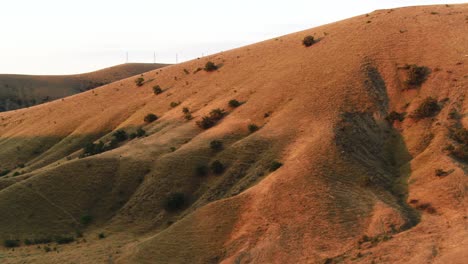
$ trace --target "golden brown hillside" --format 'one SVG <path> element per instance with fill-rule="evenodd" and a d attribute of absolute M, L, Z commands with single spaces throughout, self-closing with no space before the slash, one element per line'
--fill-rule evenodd
<path fill-rule="evenodd" d="M 127 63 L 88 73 L 72 75 L 61 75 L 49 76 L 27 75 L 0 74 L 0 111 L 8 111 L 27 107 L 58 99 L 85 91 L 152 70 L 167 66 L 167 64 L 133 63 Z"/>
<path fill-rule="evenodd" d="M 17 239 L 21 247 L 0 249 L 0 260 L 5 263 L 462 263 L 468 258 L 467 201 L 468 124 L 466 95 L 468 78 L 468 4 L 382 10 L 185 63 L 170 66 L 143 74 L 142 86 L 136 86 L 137 76 L 69 97 L 30 108 L 0 114 L 0 165 L 6 176 L 0 177 L 0 238 L 14 247 Z M 308 48 L 303 45 L 303 38 L 314 35 L 315 43 Z M 202 69 L 211 60 L 219 69 L 210 72 Z M 67 244 L 69 236 L 76 241 Z"/>

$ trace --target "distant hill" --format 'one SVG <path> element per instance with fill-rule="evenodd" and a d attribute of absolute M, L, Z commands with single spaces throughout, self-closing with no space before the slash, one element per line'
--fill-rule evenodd
<path fill-rule="evenodd" d="M 110 83 L 159 68 L 167 66 L 167 64 L 133 63 L 128 63 L 111 67 L 88 73 L 72 75 L 51 75 L 47 76 L 35 75 L 22 75 L 0 74 L 0 112 L 23 108 L 39 104 L 68 96 L 82 92 Z"/>
<path fill-rule="evenodd" d="M 334 263 L 404 263 L 465 264 L 468 257 L 467 207 L 468 203 L 468 52 L 468 4 L 400 8 L 382 10 L 148 72 L 59 100 L 29 108 L 0 113 L 0 243 L 21 245 L 13 250 L 0 245 L 0 263 L 120 263 L 124 264 L 183 263 Z M 42 245 L 27 245 L 36 240 Z"/>

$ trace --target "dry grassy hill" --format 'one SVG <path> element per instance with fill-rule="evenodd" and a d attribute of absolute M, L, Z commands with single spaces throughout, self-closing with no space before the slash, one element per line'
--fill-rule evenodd
<path fill-rule="evenodd" d="M 29 75 L 0 74 L 0 111 L 8 111 L 27 107 L 58 99 L 85 91 L 152 70 L 167 66 L 166 64 L 134 63 L 127 63 L 88 73 L 73 75 L 59 75 L 51 76 Z"/>
<path fill-rule="evenodd" d="M 1 263 L 355 263 L 461 263 L 468 258 L 467 203 L 468 122 L 466 97 L 468 77 L 468 4 L 382 10 L 200 59 L 144 73 L 141 87 L 136 85 L 137 76 L 69 97 L 30 108 L 0 114 L 0 166 L 6 173 L 0 180 L 0 238 L 6 242 L 20 240 L 21 247 L 0 249 Z M 25 246 L 25 240 L 53 238 L 75 237 L 74 243 Z M 307 48 L 301 43 L 309 34 L 317 41 Z M 201 70 L 210 60 L 219 68 L 210 72 Z M 153 88 L 158 85 L 163 89 L 156 94 Z M 151 120 L 151 113 L 159 118 Z"/>

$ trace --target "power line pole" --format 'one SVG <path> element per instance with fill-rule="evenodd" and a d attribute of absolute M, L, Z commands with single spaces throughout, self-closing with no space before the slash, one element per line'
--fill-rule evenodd
<path fill-rule="evenodd" d="M 156 52 L 154 52 L 153 63 L 156 64 Z"/>

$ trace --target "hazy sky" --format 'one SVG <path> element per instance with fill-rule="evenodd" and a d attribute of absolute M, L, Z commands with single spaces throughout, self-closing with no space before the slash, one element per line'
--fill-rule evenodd
<path fill-rule="evenodd" d="M 0 0 L 0 73 L 37 74 L 64 74 L 85 72 L 125 62 L 126 52 L 129 51 L 129 62 L 153 62 L 153 52 L 157 52 L 157 62 L 174 63 L 176 52 L 180 62 L 192 59 L 202 55 L 210 54 L 328 23 L 380 9 L 412 5 L 456 3 L 461 1 L 413 0 L 362 0 L 358 1 L 340 0 L 315 1 L 307 0 L 239 0 L 233 1 L 205 0 L 14 0 Z"/>

